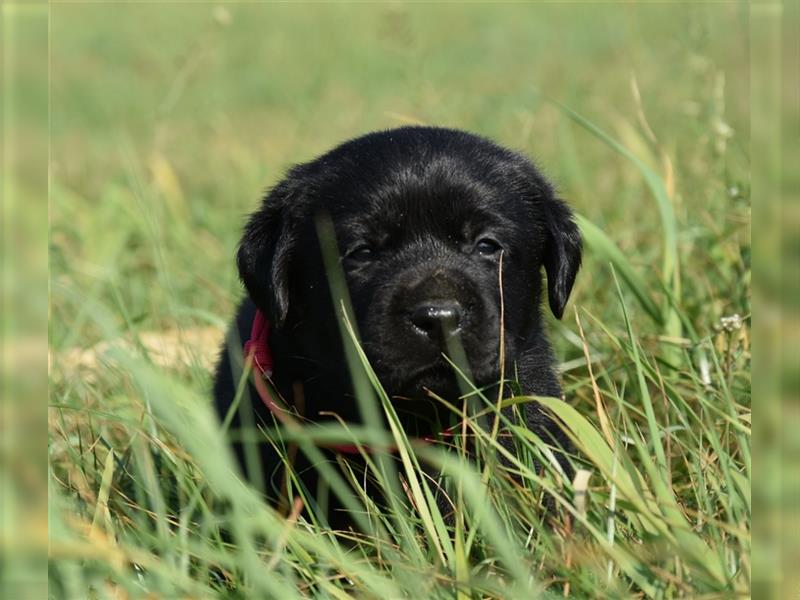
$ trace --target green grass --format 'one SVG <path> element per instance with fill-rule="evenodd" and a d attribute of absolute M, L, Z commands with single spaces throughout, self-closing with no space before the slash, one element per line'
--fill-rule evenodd
<path fill-rule="evenodd" d="M 53 358 L 50 404 L 51 597 L 55 598 L 158 597 L 290 598 L 295 597 L 683 597 L 748 595 L 750 584 L 750 297 L 747 63 L 745 6 L 587 5 L 226 5 L 64 4 L 52 7 L 51 349 Z M 386 507 L 358 495 L 350 501 L 370 535 L 325 531 L 322 515 L 305 512 L 298 521 L 267 506 L 254 489 L 240 482 L 208 396 L 214 343 L 193 341 L 198 330 L 220 336 L 241 294 L 232 258 L 244 216 L 289 164 L 311 158 L 349 136 L 410 122 L 450 125 L 484 134 L 533 156 L 578 213 L 586 244 L 584 264 L 563 322 L 550 321 L 550 332 L 561 361 L 566 401 L 539 399 L 562 420 L 578 449 L 576 482 L 566 481 L 549 459 L 547 446 L 525 429 L 500 419 L 516 440 L 519 458 L 507 455 L 515 480 L 496 466 L 503 449 L 470 413 L 467 433 L 477 442 L 478 461 L 464 461 L 458 436 L 455 451 L 410 445 L 399 429 L 289 427 L 276 436 L 314 457 L 320 442 L 355 438 L 373 444 L 390 439 L 402 449 L 397 458 L 371 456 L 370 474 L 390 490 Z M 360 375 L 359 399 L 372 414 L 394 423 L 392 406 L 354 345 L 350 361 Z M 449 530 L 433 499 L 435 484 L 420 471 L 428 462 L 454 477 L 453 500 L 460 508 Z M 333 494 L 352 497 L 356 474 L 337 466 L 323 473 Z M 147 341 L 153 332 L 178 341 L 188 356 L 163 361 Z M 497 401 L 472 390 L 470 402 L 488 417 L 497 417 Z M 541 505 L 544 492 L 556 499 L 548 520 Z M 83 362 L 74 360 L 76 349 L 94 349 Z M 503 407 L 532 399 L 506 398 Z"/>

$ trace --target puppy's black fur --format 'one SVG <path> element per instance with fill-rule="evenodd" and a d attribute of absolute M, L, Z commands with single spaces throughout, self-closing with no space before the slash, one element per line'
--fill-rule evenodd
<path fill-rule="evenodd" d="M 454 401 L 460 395 L 457 380 L 443 356 L 449 336 L 459 336 L 476 386 L 491 386 L 500 379 L 499 342 L 501 311 L 499 268 L 502 263 L 502 299 L 506 370 L 517 374 L 522 393 L 546 396 L 561 395 L 552 353 L 544 333 L 540 311 L 541 269 L 546 271 L 550 310 L 560 319 L 580 265 L 581 237 L 567 206 L 556 197 L 552 187 L 527 158 L 472 134 L 440 128 L 410 127 L 369 134 L 343 144 L 315 160 L 292 168 L 283 181 L 271 190 L 246 225 L 236 260 L 248 296 L 239 307 L 217 370 L 213 394 L 221 416 L 229 409 L 241 371 L 240 345 L 248 338 L 257 307 L 267 315 L 273 328 L 269 341 L 275 360 L 273 380 L 280 394 L 291 402 L 293 382 L 303 382 L 306 418 L 318 419 L 321 411 L 334 412 L 351 423 L 359 420 L 330 291 L 315 225 L 316 216 L 324 213 L 332 222 L 363 347 L 389 396 L 397 398 L 396 407 L 410 435 L 434 434 L 440 408 L 426 395 L 426 388 Z M 542 437 L 566 444 L 559 430 L 534 403 L 524 405 L 526 424 Z M 266 475 L 272 478 L 279 464 L 271 446 L 264 441 L 261 456 Z M 271 425 L 273 419 L 249 384 L 249 399 L 258 418 Z M 302 461 L 296 466 L 313 492 L 316 478 Z"/>

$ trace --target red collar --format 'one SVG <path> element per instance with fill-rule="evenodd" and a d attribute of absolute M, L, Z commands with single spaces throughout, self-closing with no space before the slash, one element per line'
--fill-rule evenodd
<path fill-rule="evenodd" d="M 270 325 L 269 321 L 260 310 L 257 310 L 251 330 L 250 338 L 244 345 L 244 357 L 252 356 L 254 370 L 261 375 L 269 378 L 272 376 L 273 366 L 273 359 L 271 350 L 269 344 Z"/>
<path fill-rule="evenodd" d="M 269 345 L 270 323 L 262 311 L 257 309 L 252 326 L 250 338 L 244 343 L 244 358 L 252 362 L 254 372 L 253 382 L 262 401 L 272 414 L 281 422 L 285 423 L 287 419 L 284 409 L 273 400 L 273 395 L 266 385 L 266 381 L 272 378 L 274 362 L 271 349 Z M 330 447 L 339 452 L 349 454 L 360 454 L 360 448 L 353 444 L 337 444 Z M 365 452 L 371 452 L 370 448 L 364 447 Z"/>
<path fill-rule="evenodd" d="M 257 310 L 251 330 L 250 339 L 245 342 L 243 351 L 245 359 L 252 361 L 254 372 L 253 382 L 263 403 L 279 421 L 285 423 L 287 419 L 284 409 L 273 400 L 273 395 L 266 385 L 266 380 L 271 379 L 273 372 L 273 356 L 269 345 L 270 323 L 261 310 Z M 344 454 L 360 454 L 362 450 L 368 453 L 372 453 L 373 449 L 367 446 L 360 446 L 353 444 L 333 444 L 330 448 Z M 435 440 L 426 437 L 421 440 L 425 443 L 430 443 Z M 441 434 L 447 436 L 452 435 L 451 431 L 446 431 Z"/>

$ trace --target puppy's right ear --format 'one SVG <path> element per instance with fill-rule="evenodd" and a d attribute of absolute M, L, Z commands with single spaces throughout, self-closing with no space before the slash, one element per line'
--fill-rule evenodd
<path fill-rule="evenodd" d="M 543 262 L 547 276 L 550 308 L 557 319 L 561 318 L 581 263 L 582 243 L 580 230 L 574 220 L 572 212 L 564 202 L 550 194 L 549 200 L 545 205 L 545 216 L 546 238 L 544 250 Z"/>
<path fill-rule="evenodd" d="M 302 192 L 296 178 L 291 178 L 291 172 L 289 177 L 274 188 L 264 197 L 261 207 L 249 217 L 238 249 L 237 262 L 240 277 L 250 297 L 259 309 L 266 314 L 275 327 L 282 326 L 288 313 L 290 292 L 289 272 L 292 254 L 297 241 L 297 220 L 292 214 L 301 203 Z"/>

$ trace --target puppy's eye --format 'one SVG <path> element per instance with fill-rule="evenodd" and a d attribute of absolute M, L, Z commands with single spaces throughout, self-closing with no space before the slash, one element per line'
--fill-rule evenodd
<path fill-rule="evenodd" d="M 481 238 L 476 244 L 474 250 L 477 253 L 484 256 L 493 256 L 502 250 L 501 244 L 492 238 Z"/>
<path fill-rule="evenodd" d="M 367 261 L 371 259 L 373 255 L 373 251 L 367 244 L 363 244 L 356 247 L 351 250 L 346 254 L 345 258 L 352 261 L 359 262 L 363 262 Z"/>

